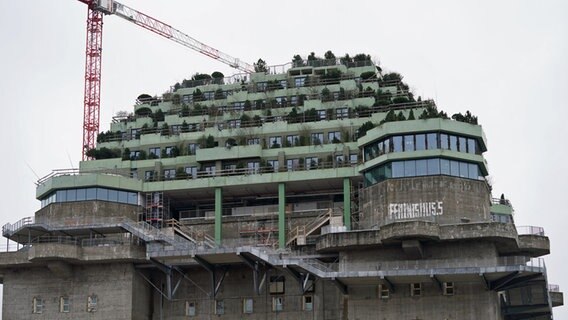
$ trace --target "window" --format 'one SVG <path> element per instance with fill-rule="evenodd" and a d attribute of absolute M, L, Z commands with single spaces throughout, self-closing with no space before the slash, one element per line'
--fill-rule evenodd
<path fill-rule="evenodd" d="M 286 146 L 290 147 L 294 146 L 298 146 L 300 144 L 299 135 L 290 135 L 286 136 Z"/>
<path fill-rule="evenodd" d="M 189 104 L 193 102 L 193 95 L 189 94 L 187 95 L 183 95 L 182 98 L 182 102 L 185 104 Z"/>
<path fill-rule="evenodd" d="M 410 292 L 411 296 L 421 296 L 422 290 L 421 283 L 411 283 L 410 286 Z"/>
<path fill-rule="evenodd" d="M 233 120 L 229 120 L 228 123 L 228 127 L 231 128 L 240 128 L 241 124 L 241 120 L 237 119 Z"/>
<path fill-rule="evenodd" d="M 233 111 L 243 111 L 245 107 L 245 102 L 243 101 L 239 102 L 234 102 L 233 105 Z"/>
<path fill-rule="evenodd" d="M 407 177 L 412 177 L 416 175 L 416 165 L 415 161 L 411 160 L 407 160 L 409 161 L 404 161 L 404 176 Z"/>
<path fill-rule="evenodd" d="M 98 297 L 95 295 L 90 295 L 87 299 L 87 312 L 93 312 L 97 311 L 97 309 Z"/>
<path fill-rule="evenodd" d="M 70 302 L 69 297 L 65 296 L 61 296 L 60 299 L 60 308 L 59 308 L 61 313 L 68 313 L 70 310 Z"/>
<path fill-rule="evenodd" d="M 267 162 L 268 166 L 272 168 L 274 172 L 278 172 L 279 168 L 279 161 L 277 160 L 268 160 Z"/>
<path fill-rule="evenodd" d="M 467 139 L 463 137 L 459 137 L 459 152 L 467 152 Z"/>
<path fill-rule="evenodd" d="M 388 286 L 383 284 L 380 284 L 379 287 L 379 297 L 382 299 L 386 299 L 390 298 L 390 290 Z"/>
<path fill-rule="evenodd" d="M 470 164 L 472 163 L 468 164 L 468 177 L 471 179 L 479 179 L 479 177 L 478 166 L 475 164 Z"/>
<path fill-rule="evenodd" d="M 179 135 L 181 131 L 181 125 L 172 125 L 171 124 L 170 129 L 173 135 Z"/>
<path fill-rule="evenodd" d="M 421 160 L 416 160 L 416 176 L 423 176 L 427 175 L 427 160 L 423 159 Z"/>
<path fill-rule="evenodd" d="M 33 300 L 33 313 L 38 314 L 39 314 L 43 313 L 44 307 L 44 301 L 42 298 L 38 297 L 34 297 Z"/>
<path fill-rule="evenodd" d="M 252 314 L 253 312 L 253 299 L 251 298 L 247 298 L 243 299 L 243 313 L 246 314 Z"/>
<path fill-rule="evenodd" d="M 286 107 L 287 105 L 287 101 L 286 97 L 276 97 L 275 100 L 276 100 L 276 104 L 280 107 Z"/>
<path fill-rule="evenodd" d="M 269 290 L 270 294 L 283 294 L 285 291 L 285 278 L 282 276 L 271 276 L 270 279 Z"/>
<path fill-rule="evenodd" d="M 336 110 L 336 119 L 347 119 L 349 116 L 349 109 L 347 108 L 339 108 L 337 109 Z"/>
<path fill-rule="evenodd" d="M 460 162 L 460 174 L 459 176 L 463 178 L 467 178 L 469 176 L 469 172 L 468 163 L 462 162 Z"/>
<path fill-rule="evenodd" d="M 299 159 L 287 159 L 286 162 L 287 167 L 287 171 L 294 171 L 298 169 L 299 165 Z"/>
<path fill-rule="evenodd" d="M 306 170 L 315 169 L 318 167 L 318 163 L 319 159 L 316 157 L 306 157 L 305 160 L 305 166 Z"/>
<path fill-rule="evenodd" d="M 231 172 L 235 172 L 237 168 L 237 164 L 233 163 L 225 163 L 223 166 L 223 170 L 225 170 Z"/>
<path fill-rule="evenodd" d="M 339 167 L 343 166 L 344 162 L 344 156 L 342 155 L 336 155 L 335 158 L 335 163 L 337 167 Z"/>
<path fill-rule="evenodd" d="M 287 85 L 287 81 L 285 78 L 284 80 L 280 80 L 279 82 L 281 87 L 283 88 L 281 89 L 287 89 L 288 83 Z"/>
<path fill-rule="evenodd" d="M 323 142 L 323 133 L 312 133 L 311 136 L 311 141 L 313 145 L 321 145 Z"/>
<path fill-rule="evenodd" d="M 206 91 L 208 92 L 203 92 L 204 99 L 207 100 L 214 100 L 214 92 L 212 91 Z"/>
<path fill-rule="evenodd" d="M 185 306 L 185 315 L 188 316 L 196 316 L 196 304 L 197 303 L 193 302 L 186 301 Z"/>
<path fill-rule="evenodd" d="M 340 143 L 341 141 L 341 133 L 338 131 L 331 131 L 333 132 L 328 132 L 328 143 Z"/>
<path fill-rule="evenodd" d="M 266 91 L 267 87 L 267 82 L 260 82 L 256 83 L 256 88 L 257 92 L 262 92 Z"/>
<path fill-rule="evenodd" d="M 250 138 L 248 139 L 247 140 L 247 145 L 256 145 L 260 144 L 260 139 L 258 138 Z"/>
<path fill-rule="evenodd" d="M 325 110 L 317 110 L 317 120 L 326 120 L 327 116 L 327 111 Z"/>
<path fill-rule="evenodd" d="M 258 161 L 251 161 L 247 163 L 247 173 L 250 174 L 258 174 L 260 171 L 260 162 Z"/>
<path fill-rule="evenodd" d="M 172 146 L 167 146 L 166 148 L 165 146 L 164 152 L 166 157 L 173 157 L 174 155 L 174 147 Z"/>
<path fill-rule="evenodd" d="M 457 161 L 450 161 L 450 175 L 455 176 L 459 176 L 459 162 Z"/>
<path fill-rule="evenodd" d="M 440 163 L 439 159 L 428 159 L 427 162 L 427 174 L 430 175 L 436 175 L 440 174 Z"/>
<path fill-rule="evenodd" d="M 404 151 L 414 151 L 414 135 L 405 135 L 404 138 Z"/>
<path fill-rule="evenodd" d="M 161 154 L 160 152 L 160 148 L 158 147 L 154 147 L 156 148 L 149 148 L 149 152 L 150 158 L 159 158 Z"/>
<path fill-rule="evenodd" d="M 425 150 L 426 148 L 426 135 L 424 134 L 417 134 L 415 137 L 415 150 L 418 151 Z"/>
<path fill-rule="evenodd" d="M 188 155 L 195 155 L 197 150 L 199 149 L 199 144 L 197 143 L 189 143 L 188 146 Z"/>
<path fill-rule="evenodd" d="M 216 167 L 215 165 L 205 165 L 204 168 L 204 170 L 208 176 L 213 176 L 215 175 Z"/>
<path fill-rule="evenodd" d="M 272 311 L 274 312 L 278 312 L 283 310 L 283 306 L 284 298 L 282 297 L 273 297 L 272 302 Z"/>
<path fill-rule="evenodd" d="M 403 150 L 403 137 L 401 136 L 394 136 L 392 139 L 393 147 L 393 151 L 396 152 L 402 152 Z"/>
<path fill-rule="evenodd" d="M 312 311 L 313 309 L 313 296 L 311 295 L 304 295 L 303 298 L 302 309 L 305 311 Z"/>
<path fill-rule="evenodd" d="M 154 175 L 154 171 L 150 170 L 151 171 L 145 171 L 145 173 L 144 177 L 145 181 L 153 181 Z"/>
<path fill-rule="evenodd" d="M 290 99 L 290 106 L 297 106 L 298 104 L 298 96 L 291 96 Z"/>
<path fill-rule="evenodd" d="M 171 180 L 175 179 L 176 174 L 176 170 L 174 169 L 165 169 L 163 175 L 165 180 Z"/>
<path fill-rule="evenodd" d="M 458 151 L 458 137 L 454 136 L 449 136 L 449 140 L 450 150 L 454 151 Z"/>
<path fill-rule="evenodd" d="M 218 315 L 223 315 L 224 313 L 224 301 L 222 300 L 215 300 L 215 314 Z"/>
<path fill-rule="evenodd" d="M 188 178 L 191 177 L 193 179 L 197 178 L 197 167 L 195 166 L 191 166 L 193 167 L 185 167 L 184 170 Z"/>
<path fill-rule="evenodd" d="M 130 160 L 139 160 L 141 156 L 141 151 L 131 151 L 130 154 Z"/>
<path fill-rule="evenodd" d="M 448 136 L 447 134 L 440 134 L 440 148 L 444 150 L 448 150 L 449 149 L 449 145 Z"/>
<path fill-rule="evenodd" d="M 444 282 L 443 285 L 443 295 L 454 295 L 454 283 L 452 282 Z"/>
<path fill-rule="evenodd" d="M 440 159 L 440 162 L 441 174 L 446 175 L 450 175 L 450 161 L 446 159 Z"/>
<path fill-rule="evenodd" d="M 301 87 L 305 86 L 305 83 L 306 77 L 298 77 L 294 79 L 295 87 Z"/>
<path fill-rule="evenodd" d="M 358 155 L 356 154 L 350 154 L 349 159 L 351 164 L 357 164 L 358 162 Z"/>
<path fill-rule="evenodd" d="M 438 149 L 437 138 L 437 134 L 435 133 L 428 133 L 427 136 L 427 149 L 430 150 L 434 149 Z"/>
<path fill-rule="evenodd" d="M 280 136 L 271 136 L 269 139 L 269 148 L 280 148 L 282 145 L 282 137 Z"/>
<path fill-rule="evenodd" d="M 392 165 L 392 177 L 395 178 L 404 177 L 404 162 L 393 162 Z"/>
<path fill-rule="evenodd" d="M 476 140 L 470 138 L 470 139 L 467 140 L 468 146 L 468 153 L 475 154 L 477 153 L 476 142 Z"/>

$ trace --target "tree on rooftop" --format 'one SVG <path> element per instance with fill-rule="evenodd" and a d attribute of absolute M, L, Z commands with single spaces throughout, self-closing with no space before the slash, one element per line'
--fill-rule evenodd
<path fill-rule="evenodd" d="M 255 72 L 268 72 L 268 67 L 266 63 L 263 59 L 259 58 L 258 60 L 254 65 Z"/>
<path fill-rule="evenodd" d="M 333 60 L 331 59 L 335 60 L 336 58 L 332 51 L 330 50 L 329 50 L 324 54 L 324 58 L 327 60 Z"/>
<path fill-rule="evenodd" d="M 299 55 L 294 55 L 292 62 L 294 67 L 298 67 L 303 66 L 303 60 L 301 56 Z"/>

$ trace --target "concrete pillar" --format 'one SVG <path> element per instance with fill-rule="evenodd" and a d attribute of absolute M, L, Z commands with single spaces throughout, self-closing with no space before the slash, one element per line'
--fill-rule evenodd
<path fill-rule="evenodd" d="M 343 181 L 343 202 L 344 206 L 343 215 L 344 224 L 347 230 L 351 230 L 351 186 L 350 179 L 348 178 L 344 178 Z"/>
<path fill-rule="evenodd" d="M 285 211 L 286 213 L 285 192 L 285 183 L 279 183 L 278 188 L 278 232 L 279 248 L 284 249 L 286 245 L 285 218 L 286 220 Z"/>
<path fill-rule="evenodd" d="M 218 188 L 215 188 L 215 241 L 217 245 L 220 245 L 222 240 L 222 190 L 220 187 L 216 187 Z"/>

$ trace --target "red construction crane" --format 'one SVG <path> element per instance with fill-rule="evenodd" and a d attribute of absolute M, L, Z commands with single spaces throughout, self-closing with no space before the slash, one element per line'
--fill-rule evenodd
<path fill-rule="evenodd" d="M 100 96 L 102 49 L 102 38 L 103 16 L 113 14 L 178 43 L 239 70 L 249 73 L 254 72 L 254 66 L 215 49 L 160 21 L 122 4 L 112 0 L 78 0 L 88 5 L 85 76 L 83 135 L 82 161 L 89 158 L 86 154 L 88 150 L 95 148 L 96 138 L 99 130 Z"/>

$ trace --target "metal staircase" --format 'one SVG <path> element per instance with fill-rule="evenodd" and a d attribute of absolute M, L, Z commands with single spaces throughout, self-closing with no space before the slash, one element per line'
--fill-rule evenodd
<path fill-rule="evenodd" d="M 214 248 L 216 245 L 215 239 L 203 231 L 199 230 L 195 230 L 191 227 L 186 226 L 182 224 L 176 219 L 170 219 L 166 221 L 167 226 L 171 227 L 173 229 L 174 233 L 178 234 L 183 238 L 190 241 L 198 246 L 212 248 Z"/>
<path fill-rule="evenodd" d="M 327 223 L 328 223 L 333 215 L 333 210 L 331 207 L 329 210 L 325 211 L 319 215 L 312 221 L 306 225 L 300 225 L 293 228 L 288 234 L 288 239 L 285 246 L 288 246 L 295 242 L 299 245 L 306 245 L 306 238 Z"/>

